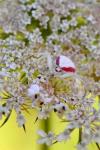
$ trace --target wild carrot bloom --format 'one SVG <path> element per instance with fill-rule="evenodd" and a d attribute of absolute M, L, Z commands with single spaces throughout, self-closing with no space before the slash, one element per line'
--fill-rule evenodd
<path fill-rule="evenodd" d="M 35 109 L 38 115 L 35 122 L 39 120 L 49 119 L 51 113 L 55 113 L 60 120 L 66 124 L 65 130 L 58 134 L 51 132 L 46 133 L 41 130 L 38 132 L 41 137 L 38 142 L 41 144 L 45 144 L 49 145 L 69 139 L 72 132 L 77 128 L 79 131 L 79 139 L 76 147 L 80 150 L 86 149 L 88 144 L 94 142 L 98 149 L 100 149 L 99 143 L 100 141 L 100 101 L 99 103 L 100 94 L 100 27 L 99 13 L 95 14 L 95 10 L 99 11 L 98 0 L 66 1 L 68 0 L 19 0 L 19 4 L 16 0 L 12 1 L 10 6 L 8 0 L 0 2 L 0 119 L 2 119 L 3 114 L 7 119 L 0 125 L 2 126 L 7 122 L 14 109 L 17 115 L 16 120 L 19 126 L 25 128 L 25 124 L 27 120 L 24 115 L 24 111 L 30 114 L 30 109 Z"/>

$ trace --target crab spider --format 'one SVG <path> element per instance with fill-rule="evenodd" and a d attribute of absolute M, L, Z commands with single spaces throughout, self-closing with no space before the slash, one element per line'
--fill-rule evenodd
<path fill-rule="evenodd" d="M 53 58 L 49 52 L 44 53 L 43 55 L 47 60 L 47 65 L 51 74 L 54 74 L 62 78 L 65 78 L 70 76 L 75 75 L 76 71 L 76 68 L 74 64 L 71 59 L 66 56 L 62 55 L 59 56 L 54 59 Z"/>
<path fill-rule="evenodd" d="M 47 57 L 47 61 L 48 67 L 54 74 L 54 75 L 64 79 L 68 77 L 73 77 L 73 78 L 75 81 L 75 87 L 78 88 L 78 94 L 80 95 L 81 99 L 86 93 L 85 89 L 83 85 L 83 82 L 80 76 L 76 73 L 76 69 L 75 65 L 71 59 L 66 56 L 62 55 L 61 55 L 57 57 L 53 60 L 50 54 L 48 54 Z"/>

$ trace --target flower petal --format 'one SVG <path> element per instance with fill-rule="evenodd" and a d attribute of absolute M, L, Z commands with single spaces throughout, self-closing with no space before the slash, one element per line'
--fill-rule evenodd
<path fill-rule="evenodd" d="M 38 133 L 41 137 L 46 137 L 48 135 L 42 130 L 38 130 L 37 134 Z"/>

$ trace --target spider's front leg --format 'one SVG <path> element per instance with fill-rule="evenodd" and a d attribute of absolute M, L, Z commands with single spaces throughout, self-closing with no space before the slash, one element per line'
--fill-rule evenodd
<path fill-rule="evenodd" d="M 73 77 L 73 74 L 62 74 L 57 76 L 61 77 L 60 78 L 64 79 L 68 77 Z"/>
<path fill-rule="evenodd" d="M 53 58 L 52 57 L 54 56 L 50 56 L 52 55 L 48 52 L 46 52 L 41 55 L 45 58 L 46 58 L 47 64 L 47 66 L 51 74 L 53 74 L 54 70 Z"/>
<path fill-rule="evenodd" d="M 54 71 L 53 66 L 53 59 L 50 53 L 47 53 L 47 57 L 46 55 L 47 59 L 47 63 L 50 73 L 53 73 L 53 69 Z"/>

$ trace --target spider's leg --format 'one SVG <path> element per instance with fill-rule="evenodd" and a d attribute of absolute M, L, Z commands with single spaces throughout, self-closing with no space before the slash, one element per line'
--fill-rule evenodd
<path fill-rule="evenodd" d="M 46 53 L 47 63 L 50 73 L 53 73 L 53 61 L 52 57 L 50 53 Z"/>
<path fill-rule="evenodd" d="M 64 79 L 65 78 L 73 76 L 72 74 L 66 74 L 68 73 L 60 75 L 59 76 L 59 77 Z"/>

